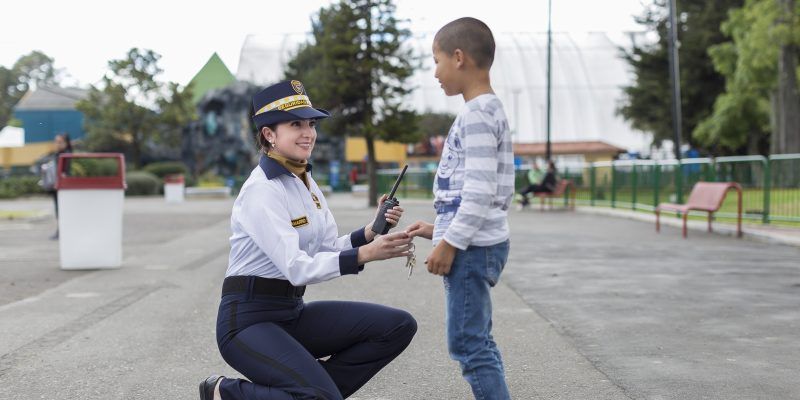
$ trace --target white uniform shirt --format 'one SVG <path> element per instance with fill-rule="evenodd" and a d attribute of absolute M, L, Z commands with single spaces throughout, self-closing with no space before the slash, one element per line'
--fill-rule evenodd
<path fill-rule="evenodd" d="M 367 243 L 363 228 L 348 235 L 338 237 L 337 225 L 319 188 L 309 172 L 307 173 L 310 189 L 306 187 L 302 180 L 273 159 L 262 156 L 259 164 L 244 183 L 232 209 L 231 222 L 231 249 L 226 276 L 246 275 L 286 280 L 297 286 L 329 280 L 342 275 L 358 273 L 364 266 L 357 263 L 357 247 Z"/>

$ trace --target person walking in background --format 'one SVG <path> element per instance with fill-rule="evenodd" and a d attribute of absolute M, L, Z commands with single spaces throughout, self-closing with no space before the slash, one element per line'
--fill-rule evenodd
<path fill-rule="evenodd" d="M 351 187 L 357 184 L 358 176 L 358 171 L 357 167 L 353 166 L 350 171 L 349 174 L 349 180 Z"/>
<path fill-rule="evenodd" d="M 56 221 L 58 223 L 58 193 L 56 189 L 58 171 L 57 171 L 59 155 L 73 152 L 71 141 L 67 133 L 56 134 L 54 141 L 54 152 L 49 156 L 47 161 L 41 165 L 41 179 L 40 184 L 45 191 L 51 194 L 53 198 Z M 55 232 L 50 238 L 52 240 L 57 240 L 59 236 L 58 224 Z"/>
<path fill-rule="evenodd" d="M 448 349 L 451 357 L 459 362 L 464 377 L 469 384 L 476 399 L 510 399 L 501 354 L 492 336 L 492 311 L 490 289 L 495 286 L 506 263 L 510 247 L 507 212 L 514 194 L 514 161 L 509 126 L 502 104 L 491 88 L 489 72 L 494 59 L 495 45 L 491 30 L 482 22 L 473 18 L 462 18 L 446 24 L 434 37 L 433 56 L 436 64 L 435 75 L 447 96 L 461 95 L 465 103 L 452 125 L 446 140 L 434 183 L 436 218 L 434 224 L 419 220 L 407 228 L 409 235 L 431 239 L 435 247 L 425 262 L 430 273 L 443 276 L 446 299 L 446 325 Z"/>
<path fill-rule="evenodd" d="M 548 167 L 543 179 L 539 180 L 534 180 L 535 176 L 532 177 L 530 172 L 528 176 L 530 184 L 527 188 L 520 193 L 522 197 L 521 200 L 520 209 L 528 206 L 530 202 L 528 198 L 528 194 L 533 193 L 551 193 L 555 190 L 556 182 L 556 168 L 554 163 L 551 159 L 548 163 Z M 538 167 L 534 161 L 534 166 L 538 171 Z"/>
<path fill-rule="evenodd" d="M 313 108 L 301 82 L 292 79 L 266 88 L 253 97 L 253 120 L 258 130 L 256 140 L 262 152 L 259 162 L 243 185 L 232 209 L 229 265 L 223 283 L 217 323 L 217 343 L 223 359 L 250 380 L 212 375 L 199 384 L 201 400 L 224 399 L 341 399 L 349 397 L 406 348 L 417 330 L 416 320 L 405 311 L 370 303 L 335 301 L 303 302 L 303 295 L 308 285 L 360 272 L 369 261 L 409 256 L 411 238 L 405 231 L 378 236 L 371 230 L 372 222 L 350 234 L 338 237 L 337 226 L 323 194 L 311 174 L 310 158 L 317 136 L 316 121 L 330 115 L 327 111 Z M 404 210 L 396 205 L 383 215 L 387 222 L 396 226 Z"/>

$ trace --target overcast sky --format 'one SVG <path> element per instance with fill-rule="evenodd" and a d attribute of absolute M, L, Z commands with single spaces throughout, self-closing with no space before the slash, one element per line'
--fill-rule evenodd
<path fill-rule="evenodd" d="M 156 0 L 121 1 L 115 0 L 3 0 L 0 22 L 0 64 L 8 68 L 21 56 L 33 50 L 40 50 L 54 58 L 56 67 L 67 70 L 68 83 L 85 85 L 97 82 L 105 73 L 108 60 L 122 58 L 131 47 L 152 49 L 163 56 L 159 64 L 165 71 L 159 78 L 186 84 L 213 53 L 217 52 L 235 75 L 238 66 L 240 49 L 247 34 L 298 33 L 309 31 L 311 15 L 321 7 L 330 4 L 331 0 L 297 0 L 285 1 L 263 0 L 230 0 L 226 2 L 205 0 L 187 1 Z M 524 31 L 529 32 L 547 31 L 547 0 L 484 0 L 478 1 L 396 0 L 398 17 L 409 19 L 408 27 L 414 32 L 434 32 L 444 24 L 459 17 L 470 16 L 484 20 L 494 32 Z M 613 32 L 642 30 L 633 20 L 651 0 L 553 0 L 553 30 L 573 32 L 598 31 Z"/>

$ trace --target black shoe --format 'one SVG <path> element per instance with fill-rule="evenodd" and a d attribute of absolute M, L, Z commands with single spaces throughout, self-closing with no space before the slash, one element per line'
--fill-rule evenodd
<path fill-rule="evenodd" d="M 218 381 L 225 376 L 212 375 L 199 384 L 200 398 L 202 400 L 214 400 L 214 391 Z"/>

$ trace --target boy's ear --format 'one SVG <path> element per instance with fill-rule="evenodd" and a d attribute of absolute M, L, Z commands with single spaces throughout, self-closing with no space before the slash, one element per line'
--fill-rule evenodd
<path fill-rule="evenodd" d="M 456 67 L 460 68 L 464 66 L 466 61 L 465 57 L 465 53 L 460 49 L 456 48 L 453 53 L 453 57 L 456 63 Z"/>

